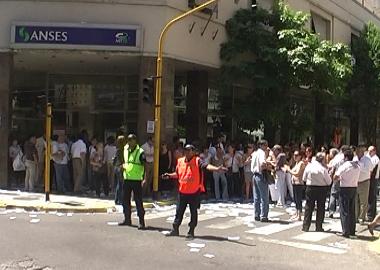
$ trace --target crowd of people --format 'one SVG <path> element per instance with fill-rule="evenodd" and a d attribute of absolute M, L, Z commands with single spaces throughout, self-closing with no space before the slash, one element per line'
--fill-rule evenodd
<path fill-rule="evenodd" d="M 302 144 L 274 145 L 271 149 L 265 140 L 245 143 L 227 143 L 224 136 L 220 136 L 202 146 L 198 142 L 193 142 L 195 155 L 201 160 L 202 164 L 208 164 L 214 168 L 225 168 L 204 171 L 202 180 L 205 190 L 203 196 L 212 201 L 221 202 L 254 202 L 256 221 L 268 222 L 269 203 L 273 203 L 277 207 L 295 206 L 297 212 L 290 219 L 303 221 L 303 231 L 309 231 L 313 212 L 316 207 L 316 231 L 324 231 L 322 226 L 325 216 L 325 202 L 329 201 L 328 214 L 333 219 L 338 204 L 344 237 L 355 236 L 355 223 L 375 220 L 377 212 L 376 203 L 378 192 L 379 164 L 380 160 L 374 146 L 366 147 L 361 145 L 357 147 L 342 145 L 340 149 L 323 147 L 316 152 L 310 145 Z M 71 192 L 88 194 L 92 192 L 98 196 L 115 196 L 115 202 L 122 205 L 123 199 L 125 152 L 128 141 L 125 134 L 108 137 L 104 143 L 95 137 L 90 140 L 84 130 L 79 136 L 67 138 L 62 134 L 52 137 L 51 164 L 53 168 L 54 189 L 59 193 Z M 43 186 L 43 178 L 46 142 L 43 136 L 31 135 L 21 148 L 17 140 L 13 140 L 9 148 L 9 155 L 12 167 L 11 178 L 11 185 L 21 186 L 24 177 L 24 190 L 33 191 Z M 165 197 L 177 194 L 179 184 L 163 176 L 177 171 L 178 161 L 186 155 L 185 146 L 178 138 L 174 138 L 171 144 L 161 142 L 159 165 L 159 189 L 161 196 Z M 152 198 L 154 151 L 154 144 L 151 136 L 140 146 L 144 154 L 144 183 L 142 187 L 142 198 Z"/>

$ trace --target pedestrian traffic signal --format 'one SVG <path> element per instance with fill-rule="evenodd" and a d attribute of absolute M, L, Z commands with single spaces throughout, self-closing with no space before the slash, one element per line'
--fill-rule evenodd
<path fill-rule="evenodd" d="M 155 88 L 154 90 L 155 82 L 153 77 L 148 77 L 143 79 L 143 102 L 146 103 L 153 104 L 154 102 L 154 94 Z"/>

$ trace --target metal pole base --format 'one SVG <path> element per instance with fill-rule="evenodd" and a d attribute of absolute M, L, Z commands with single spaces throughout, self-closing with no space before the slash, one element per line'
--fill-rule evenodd
<path fill-rule="evenodd" d="M 48 201 L 50 201 L 50 194 L 51 193 L 47 192 L 45 194 L 45 199 L 46 203 Z"/>

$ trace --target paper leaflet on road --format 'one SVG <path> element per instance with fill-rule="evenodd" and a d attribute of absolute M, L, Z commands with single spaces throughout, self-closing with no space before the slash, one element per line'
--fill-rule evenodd
<path fill-rule="evenodd" d="M 204 248 L 205 246 L 205 244 L 201 243 L 188 243 L 187 246 L 191 248 Z"/>

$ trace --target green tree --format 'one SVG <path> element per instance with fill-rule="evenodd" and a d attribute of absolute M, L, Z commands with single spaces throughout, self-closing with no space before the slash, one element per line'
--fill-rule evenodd
<path fill-rule="evenodd" d="M 352 51 L 355 58 L 355 62 L 353 75 L 347 97 L 347 107 L 350 108 L 351 126 L 357 129 L 359 128 L 358 122 L 361 121 L 364 138 L 367 144 L 376 144 L 377 117 L 380 98 L 380 30 L 372 23 L 368 23 L 363 29 L 359 37 L 352 42 Z M 352 131 L 355 136 L 353 139 L 357 143 L 358 130 Z M 359 116 L 359 112 L 363 112 L 365 113 Z"/>
<path fill-rule="evenodd" d="M 223 62 L 222 73 L 222 86 L 227 94 L 236 82 L 246 85 L 250 89 L 249 93 L 239 100 L 239 106 L 231 108 L 232 113 L 242 127 L 249 128 L 256 128 L 261 122 L 275 129 L 280 126 L 286 132 L 289 125 L 290 113 L 289 94 L 292 89 L 298 89 L 302 85 L 306 86 L 320 97 L 332 97 L 341 96 L 344 92 L 346 82 L 351 74 L 351 57 L 347 46 L 340 44 L 333 44 L 327 41 L 320 41 L 318 36 L 306 28 L 310 16 L 302 12 L 295 12 L 281 1 L 276 1 L 271 12 L 260 8 L 255 11 L 247 10 L 239 10 L 232 19 L 227 22 L 226 26 L 228 41 L 221 47 L 221 58 Z"/>

